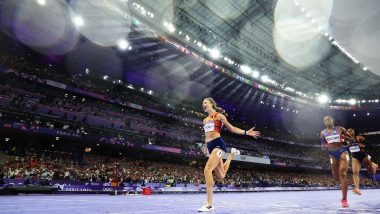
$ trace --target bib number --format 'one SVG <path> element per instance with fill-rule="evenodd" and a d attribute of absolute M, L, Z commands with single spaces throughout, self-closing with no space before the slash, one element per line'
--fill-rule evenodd
<path fill-rule="evenodd" d="M 214 123 L 213 122 L 209 122 L 211 123 L 206 123 L 208 124 L 204 125 L 204 128 L 205 132 L 210 132 L 214 131 Z"/>
<path fill-rule="evenodd" d="M 328 144 L 336 143 L 340 143 L 341 142 L 340 135 L 330 135 L 332 136 L 327 136 L 325 137 Z"/>
<path fill-rule="evenodd" d="M 350 147 L 349 148 L 350 152 L 354 152 L 352 153 L 356 152 L 360 152 L 360 150 L 359 146 L 352 146 Z"/>

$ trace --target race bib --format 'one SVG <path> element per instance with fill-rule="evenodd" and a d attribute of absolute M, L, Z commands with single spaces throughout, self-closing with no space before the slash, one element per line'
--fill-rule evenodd
<path fill-rule="evenodd" d="M 325 138 L 328 143 L 329 144 L 333 143 L 337 143 L 341 142 L 341 139 L 339 134 L 334 135 L 326 136 Z"/>
<path fill-rule="evenodd" d="M 360 147 L 358 146 L 353 146 L 349 147 L 350 152 L 354 153 L 355 152 L 360 152 Z"/>
<path fill-rule="evenodd" d="M 214 126 L 215 128 L 214 121 L 212 121 L 208 122 L 205 126 L 204 124 L 204 128 L 205 132 L 210 132 L 214 131 Z"/>

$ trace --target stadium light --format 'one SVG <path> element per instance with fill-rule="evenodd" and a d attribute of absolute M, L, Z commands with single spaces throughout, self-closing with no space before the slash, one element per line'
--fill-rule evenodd
<path fill-rule="evenodd" d="M 348 101 L 350 105 L 355 105 L 357 103 L 356 99 L 351 99 Z"/>
<path fill-rule="evenodd" d="M 262 81 L 264 82 L 268 82 L 270 78 L 266 75 L 263 75 L 261 78 Z"/>
<path fill-rule="evenodd" d="M 126 50 L 129 46 L 129 44 L 127 40 L 123 39 L 118 42 L 118 46 L 120 50 Z"/>
<path fill-rule="evenodd" d="M 103 76 L 103 80 L 108 80 L 109 78 L 109 76 L 105 75 Z"/>
<path fill-rule="evenodd" d="M 168 27 L 167 27 L 170 33 L 174 33 L 175 32 L 175 28 L 173 24 L 169 24 Z"/>
<path fill-rule="evenodd" d="M 253 78 L 257 79 L 260 75 L 261 74 L 257 71 L 253 71 L 252 76 Z"/>
<path fill-rule="evenodd" d="M 242 65 L 244 66 L 241 66 L 240 70 L 245 74 L 250 74 L 252 71 L 250 67 L 246 65 Z"/>
<path fill-rule="evenodd" d="M 328 102 L 329 101 L 329 97 L 327 95 L 323 94 L 319 95 L 317 98 L 319 103 L 324 104 Z"/>
<path fill-rule="evenodd" d="M 174 33 L 176 29 L 175 28 L 173 24 L 171 23 L 169 23 L 165 21 L 163 24 L 167 29 L 170 33 Z"/>
<path fill-rule="evenodd" d="M 74 24 L 76 27 L 80 27 L 84 25 L 84 21 L 82 17 L 80 16 L 74 16 L 72 20 Z"/>
<path fill-rule="evenodd" d="M 220 56 L 220 51 L 218 49 L 214 48 L 209 51 L 210 52 L 210 56 L 215 59 L 219 58 Z"/>
<path fill-rule="evenodd" d="M 46 1 L 44 0 L 37 0 L 37 3 L 40 5 L 44 6 L 46 3 Z"/>

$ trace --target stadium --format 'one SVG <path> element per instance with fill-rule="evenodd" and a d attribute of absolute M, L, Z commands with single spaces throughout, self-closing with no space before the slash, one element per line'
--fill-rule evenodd
<path fill-rule="evenodd" d="M 380 213 L 380 174 L 378 167 L 380 152 L 380 42 L 378 1 L 328 0 L 33 0 L 24 1 L 2 0 L 0 7 L 0 213 L 196 213 L 200 212 L 225 213 Z"/>

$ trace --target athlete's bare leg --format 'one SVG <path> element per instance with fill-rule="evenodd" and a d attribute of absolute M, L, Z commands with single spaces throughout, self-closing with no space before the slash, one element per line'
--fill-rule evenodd
<path fill-rule="evenodd" d="M 339 174 L 341 186 L 342 192 L 342 198 L 343 200 L 347 200 L 347 196 L 348 186 L 347 176 L 348 164 L 349 164 L 347 156 L 348 156 L 347 152 L 343 152 L 345 153 L 342 153 L 339 162 Z"/>
<path fill-rule="evenodd" d="M 359 177 L 359 173 L 361 169 L 361 163 L 358 159 L 354 158 L 352 158 L 352 167 L 353 175 L 353 179 L 355 187 L 355 188 L 359 189 L 359 181 L 360 181 Z"/>
<path fill-rule="evenodd" d="M 213 191 L 214 181 L 213 177 L 212 172 L 220 163 L 224 154 L 224 151 L 216 148 L 217 149 L 214 149 L 209 157 L 209 158 L 204 169 L 204 173 L 206 182 L 207 200 L 208 204 L 211 205 L 213 204 L 212 195 L 213 197 Z"/>

